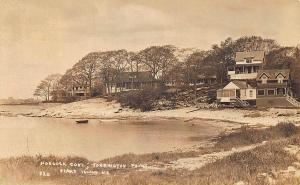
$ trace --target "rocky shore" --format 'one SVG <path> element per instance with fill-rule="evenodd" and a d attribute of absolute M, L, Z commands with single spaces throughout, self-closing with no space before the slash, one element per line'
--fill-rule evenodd
<path fill-rule="evenodd" d="M 260 110 L 252 109 L 254 110 L 234 109 L 199 109 L 195 107 L 189 107 L 170 110 L 161 110 L 146 112 L 142 112 L 138 110 L 134 110 L 127 108 L 122 108 L 120 104 L 116 102 L 108 102 L 104 99 L 98 98 L 96 99 L 91 99 L 72 103 L 59 105 L 50 107 L 24 114 L 25 116 L 40 117 L 68 118 L 73 119 L 182 119 L 186 122 L 198 119 L 219 120 L 217 121 L 247 124 L 257 126 L 269 126 L 278 124 L 280 122 L 292 121 L 296 123 L 300 121 L 300 110 L 294 109 L 278 109 Z"/>

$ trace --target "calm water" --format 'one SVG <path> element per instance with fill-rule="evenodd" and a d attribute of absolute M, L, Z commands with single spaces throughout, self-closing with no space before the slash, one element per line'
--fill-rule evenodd
<path fill-rule="evenodd" d="M 143 153 L 169 151 L 177 148 L 188 147 L 200 142 L 188 139 L 191 137 L 199 137 L 204 139 L 216 135 L 219 130 L 211 125 L 204 122 L 194 126 L 190 124 L 179 121 L 138 121 L 102 122 L 99 120 L 91 120 L 89 124 L 83 124 L 81 125 L 75 124 L 75 120 L 44 118 L 12 117 L 0 117 L 0 158 L 23 155 L 30 155 L 41 154 L 45 155 L 52 154 L 61 156 L 72 155 L 81 156 L 93 160 L 99 160 L 105 158 L 127 153 L 134 153 L 138 154 Z"/>

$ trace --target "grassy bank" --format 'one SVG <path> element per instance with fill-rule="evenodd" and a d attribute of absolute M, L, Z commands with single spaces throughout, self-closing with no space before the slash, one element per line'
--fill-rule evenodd
<path fill-rule="evenodd" d="M 210 163 L 199 169 L 194 170 L 165 168 L 161 168 L 161 170 L 143 170 L 140 168 L 110 169 L 110 175 L 99 175 L 93 176 L 65 174 L 58 173 L 57 167 L 43 166 L 40 165 L 42 161 L 59 161 L 67 164 L 71 162 L 76 163 L 90 164 L 94 163 L 83 158 L 76 158 L 72 157 L 60 158 L 54 156 L 44 157 L 40 156 L 32 157 L 23 157 L 6 159 L 0 160 L 1 183 L 6 182 L 22 182 L 22 184 L 38 184 L 81 185 L 180 185 L 204 185 L 208 184 L 212 185 L 233 184 L 240 181 L 254 185 L 259 184 L 268 184 L 272 179 L 277 185 L 288 184 L 299 184 L 299 179 L 292 176 L 281 175 L 281 171 L 286 169 L 298 161 L 297 155 L 287 152 L 285 148 L 290 145 L 295 146 L 300 146 L 300 139 L 299 128 L 290 123 L 281 123 L 279 125 L 265 129 L 256 129 L 245 126 L 235 132 L 227 134 L 223 134 L 214 140 L 215 146 L 203 147 L 195 151 L 183 152 L 174 152 L 156 153 L 140 155 L 128 154 L 100 161 L 97 163 L 126 164 L 142 164 L 166 166 L 172 161 L 183 158 L 196 157 L 200 155 L 229 150 L 234 147 L 246 146 L 268 141 L 248 151 L 237 152 L 216 161 L 217 162 Z M 51 172 L 51 177 L 43 177 L 39 175 L 40 171 L 46 171 Z M 96 170 L 96 168 L 90 168 L 90 170 Z"/>

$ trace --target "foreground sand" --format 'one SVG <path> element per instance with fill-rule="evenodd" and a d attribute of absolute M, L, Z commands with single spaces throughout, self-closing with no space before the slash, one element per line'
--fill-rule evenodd
<path fill-rule="evenodd" d="M 27 114 L 27 116 L 42 117 L 70 118 L 83 119 L 127 119 L 131 118 L 136 119 L 147 119 L 176 118 L 183 119 L 186 121 L 190 121 L 196 119 L 206 119 L 219 120 L 227 122 L 233 122 L 258 126 L 269 126 L 278 124 L 279 122 L 292 121 L 296 123 L 300 121 L 300 111 L 295 109 L 272 109 L 264 111 L 254 110 L 228 109 L 217 110 L 207 109 L 198 109 L 194 107 L 182 108 L 171 110 L 162 110 L 146 112 L 141 112 L 137 110 L 127 109 L 122 109 L 119 103 L 113 102 L 109 102 L 100 98 L 92 99 L 51 107 L 44 110 L 32 112 L 31 114 Z"/>

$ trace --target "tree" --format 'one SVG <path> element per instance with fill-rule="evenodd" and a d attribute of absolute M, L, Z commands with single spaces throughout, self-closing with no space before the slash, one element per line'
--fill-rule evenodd
<path fill-rule="evenodd" d="M 129 59 L 128 61 L 129 65 L 129 69 L 131 73 L 136 75 L 136 79 L 139 80 L 138 75 L 139 75 L 139 71 L 141 66 L 141 59 L 139 54 L 138 53 L 130 52 L 129 55 Z M 131 89 L 135 88 L 134 87 L 134 78 L 131 78 Z"/>
<path fill-rule="evenodd" d="M 119 50 L 115 51 L 111 51 L 110 54 L 109 62 L 111 63 L 111 67 L 115 70 L 115 84 L 117 84 L 121 82 L 121 74 L 126 71 L 126 70 L 129 66 L 130 61 L 130 57 L 129 53 L 125 50 Z M 120 92 L 122 90 L 122 86 L 120 84 L 119 89 Z M 118 89 L 117 85 L 115 91 L 117 91 L 117 87 Z"/>
<path fill-rule="evenodd" d="M 160 78 L 162 82 L 165 82 L 168 69 L 170 69 L 171 64 L 176 62 L 177 60 L 173 52 L 177 49 L 173 46 L 167 45 L 165 46 L 153 46 L 140 51 L 139 55 L 142 62 L 142 63 L 146 65 L 147 67 L 151 72 L 153 77 L 157 79 Z"/>
<path fill-rule="evenodd" d="M 283 48 L 276 49 L 269 52 L 266 56 L 266 60 L 264 66 L 264 68 L 269 69 L 278 69 L 283 68 L 285 69 L 290 68 L 290 67 L 295 59 L 295 56 L 293 55 L 294 51 L 294 48 L 292 47 L 281 47 Z"/>
<path fill-rule="evenodd" d="M 196 100 L 197 94 L 197 85 L 198 77 L 203 71 L 203 69 L 202 69 L 204 65 L 203 64 L 204 59 L 207 57 L 208 52 L 204 51 L 198 51 L 200 52 L 196 52 L 189 56 L 186 62 L 186 67 L 185 71 L 186 77 L 186 82 L 189 86 L 192 82 L 193 83 L 194 95 L 195 100 Z"/>
<path fill-rule="evenodd" d="M 43 98 L 47 101 L 51 101 L 49 100 L 51 99 L 55 101 L 56 101 L 55 97 L 56 96 L 52 93 L 58 90 L 60 86 L 60 81 L 61 75 L 59 74 L 54 74 L 47 76 L 45 79 L 40 82 L 36 89 L 34 93 L 34 96 L 39 96 Z"/>
<path fill-rule="evenodd" d="M 113 52 L 111 51 L 105 51 L 107 52 L 102 52 L 100 57 L 99 58 L 98 63 L 98 67 L 99 81 L 100 79 L 102 80 L 104 84 L 106 89 L 105 91 L 109 96 L 112 92 L 112 87 L 113 85 L 116 81 L 116 71 L 113 67 L 112 60 Z"/>
<path fill-rule="evenodd" d="M 91 96 L 91 93 L 93 89 L 93 83 L 96 77 L 97 67 L 97 61 L 98 61 L 100 57 L 100 53 L 98 52 L 94 52 L 90 53 L 84 57 L 78 62 L 73 66 L 72 71 L 73 80 L 79 85 L 83 86 L 84 87 L 86 92 L 85 94 L 89 96 Z"/>

